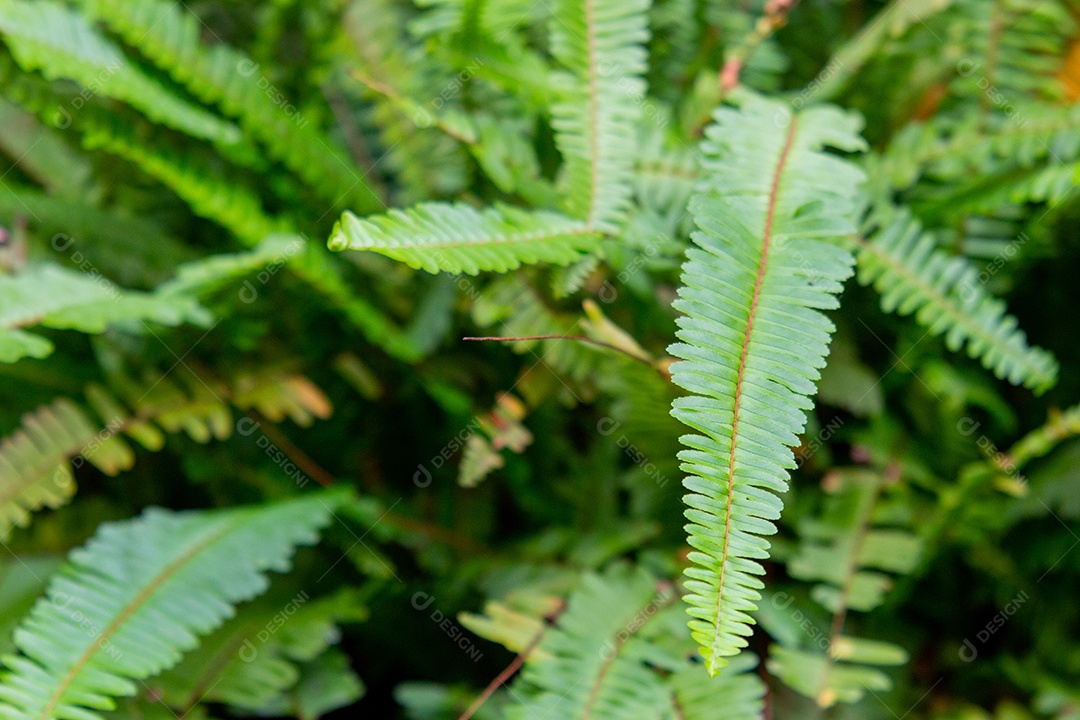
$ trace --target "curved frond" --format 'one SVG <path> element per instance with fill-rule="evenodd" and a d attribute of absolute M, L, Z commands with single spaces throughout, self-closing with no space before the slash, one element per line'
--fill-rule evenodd
<path fill-rule="evenodd" d="M 188 650 L 233 614 L 233 606 L 262 594 L 268 586 L 267 571 L 287 571 L 295 546 L 314 544 L 330 516 L 331 496 L 316 496 L 272 505 L 223 511 L 177 513 L 153 508 L 134 521 L 107 524 L 83 547 L 72 552 L 65 567 L 55 575 L 44 598 L 39 600 L 14 634 L 20 654 L 4 657 L 7 670 L 0 685 L 0 715 L 11 720 L 48 720 L 59 717 L 101 720 L 100 711 L 114 707 L 113 697 L 134 695 L 138 681 L 175 665 Z"/>
<path fill-rule="evenodd" d="M 795 115 L 785 105 L 749 96 L 740 109 L 721 108 L 706 134 L 703 184 L 690 205 L 697 225 L 676 306 L 681 311 L 679 340 L 669 351 L 682 360 L 671 367 L 674 382 L 692 394 L 674 402 L 672 413 L 696 432 L 682 439 L 687 448 L 680 453 L 690 494 L 686 496 L 691 567 L 686 570 L 690 625 L 712 675 L 746 643 L 763 571 L 757 560 L 768 557 L 767 535 L 774 533 L 782 505 L 777 495 L 787 490 L 787 469 L 795 467 L 791 447 L 797 445 L 834 326 L 820 311 L 835 308 L 842 282 L 851 274 L 853 259 L 842 244 L 855 229 L 862 172 L 849 163 L 821 151 L 825 145 L 851 151 L 863 148 L 859 118 L 829 107 L 812 108 Z"/>
<path fill-rule="evenodd" d="M 181 151 L 162 138 L 160 142 L 148 142 L 132 129 L 113 122 L 80 122 L 84 137 L 84 145 L 89 149 L 99 149 L 122 158 L 136 165 L 146 173 L 171 189 L 189 205 L 193 213 L 218 223 L 247 243 L 253 245 L 272 233 L 288 231 L 288 224 L 285 220 L 269 216 L 263 209 L 262 202 L 255 190 L 247 184 L 213 170 L 195 153 Z"/>
<path fill-rule="evenodd" d="M 27 71 L 39 71 L 48 79 L 70 79 L 97 94 L 126 102 L 154 121 L 196 137 L 227 144 L 238 142 L 242 138 L 236 126 L 175 95 L 129 61 L 121 50 L 97 31 L 82 15 L 53 0 L 0 0 L 0 34 L 18 62 Z"/>
<path fill-rule="evenodd" d="M 988 295 L 976 269 L 965 258 L 947 255 L 909 212 L 903 210 L 895 213 L 869 240 L 861 242 L 858 255 L 859 283 L 872 285 L 881 293 L 882 309 L 902 315 L 911 315 L 933 335 L 944 335 L 946 346 L 955 351 L 966 345 L 968 354 L 1003 379 L 1017 385 L 1022 384 L 1041 393 L 1056 383 L 1058 363 L 1048 351 L 1028 345 L 1024 333 L 1017 328 L 1017 320 L 1006 312 L 1005 303 Z"/>
<path fill-rule="evenodd" d="M 565 265 L 578 259 L 582 251 L 596 246 L 599 237 L 583 223 L 555 212 L 541 211 L 530 212 L 502 204 L 480 210 L 461 203 L 425 203 L 403 210 L 392 210 L 387 214 L 360 219 L 348 211 L 344 214 L 329 242 L 331 249 L 340 250 L 348 248 L 374 251 L 432 273 L 441 272 L 476 274 L 482 271 L 508 272 L 523 264 L 542 262 Z"/>
<path fill-rule="evenodd" d="M 345 154 L 335 148 L 268 80 L 258 64 L 236 49 L 223 44 L 205 47 L 200 40 L 202 25 L 185 5 L 162 0 L 80 0 L 79 5 L 91 16 L 101 21 L 126 42 L 135 47 L 203 102 L 218 105 L 230 116 L 237 118 L 244 132 L 264 144 L 271 154 L 328 200 L 336 204 L 344 200 L 361 210 L 370 212 L 383 207 L 381 202 L 362 178 L 362 174 Z"/>

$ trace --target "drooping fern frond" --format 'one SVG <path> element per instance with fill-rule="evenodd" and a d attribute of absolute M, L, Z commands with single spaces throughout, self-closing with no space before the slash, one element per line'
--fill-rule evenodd
<path fill-rule="evenodd" d="M 290 219 L 270 216 L 264 211 L 260 198 L 252 188 L 229 177 L 220 177 L 195 154 L 182 152 L 172 147 L 163 138 L 161 143 L 146 143 L 135 129 L 101 118 L 87 117 L 87 107 L 76 123 L 84 134 L 83 144 L 90 149 L 101 149 L 135 163 L 145 172 L 169 187 L 188 203 L 194 213 L 219 223 L 247 245 L 255 246 L 267 237 L 293 231 Z M 342 277 L 340 269 L 334 265 L 325 249 L 305 242 L 302 249 L 290 259 L 290 265 L 297 274 L 325 297 L 365 334 L 372 343 L 382 346 L 387 352 L 401 359 L 412 359 L 418 354 L 399 328 L 367 299 L 357 294 Z M 49 108 L 46 98 L 37 96 L 34 86 L 24 84 L 22 102 L 35 111 L 47 112 Z"/>
<path fill-rule="evenodd" d="M 268 587 L 267 573 L 287 571 L 295 546 L 314 544 L 339 495 L 312 496 L 268 506 L 209 512 L 176 513 L 152 508 L 136 520 L 104 525 L 85 546 L 72 552 L 65 567 L 53 577 L 45 598 L 41 598 L 14 634 L 19 653 L 3 658 L 7 669 L 0 684 L 0 715 L 13 720 L 48 720 L 59 717 L 101 720 L 100 711 L 114 707 L 113 697 L 135 695 L 139 681 L 173 666 L 206 635 L 232 615 L 234 605 L 262 594 Z"/>
<path fill-rule="evenodd" d="M 1 0 L 0 5 L 0 34 L 21 66 L 28 71 L 39 71 L 48 79 L 70 79 L 98 94 L 128 103 L 154 121 L 196 137 L 226 144 L 236 143 L 242 138 L 236 126 L 177 96 L 134 65 L 119 48 L 103 36 L 78 12 L 51 0 Z"/>
<path fill-rule="evenodd" d="M 1052 355 L 1041 348 L 1029 346 L 1014 317 L 1006 314 L 1005 304 L 987 294 L 976 268 L 963 258 L 947 256 L 908 211 L 900 210 L 887 216 L 876 233 L 859 244 L 858 265 L 860 283 L 874 286 L 881 294 L 882 309 L 903 315 L 914 314 L 915 319 L 935 335 L 944 335 L 946 345 L 955 352 L 965 345 L 968 353 L 1001 378 L 1041 393 L 1056 382 L 1058 365 Z"/>
<path fill-rule="evenodd" d="M 680 453 L 686 477 L 691 567 L 686 570 L 690 625 L 712 675 L 745 644 L 762 583 L 755 576 L 764 572 L 758 560 L 768 557 L 768 543 L 762 536 L 772 534 L 782 506 L 777 495 L 786 489 L 787 469 L 795 467 L 791 446 L 797 445 L 834 326 L 820 311 L 835 308 L 842 281 L 851 274 L 853 259 L 842 244 L 853 231 L 860 203 L 857 187 L 864 176 L 855 166 L 821 151 L 826 146 L 852 151 L 862 149 L 858 118 L 830 107 L 811 108 L 795 115 L 783 104 L 748 96 L 740 109 L 721 108 L 706 134 L 703 184 L 690 205 L 698 228 L 692 237 L 697 247 L 690 249 L 676 306 L 683 314 L 671 353 L 682 360 L 671 367 L 674 382 L 692 394 L 674 402 L 672 413 L 696 432 L 682 439 L 687 448 Z"/>
<path fill-rule="evenodd" d="M 614 566 L 601 574 L 587 573 L 569 597 L 554 626 L 544 631 L 542 619 L 528 616 L 549 604 L 545 598 L 519 597 L 518 606 L 529 604 L 531 613 L 494 603 L 488 605 L 489 616 L 462 616 L 462 622 L 479 634 L 520 652 L 530 633 L 544 632 L 541 642 L 528 653 L 523 673 L 511 690 L 512 703 L 504 716 L 510 720 L 549 716 L 577 720 L 635 720 L 639 718 L 681 718 L 685 720 L 715 720 L 721 710 L 724 720 L 751 720 L 762 717 L 764 686 L 751 671 L 757 662 L 751 655 L 738 656 L 725 676 L 702 684 L 700 662 L 694 659 L 694 647 L 677 605 L 678 594 L 670 584 L 658 582 L 642 568 Z"/>
<path fill-rule="evenodd" d="M 97 420 L 71 401 L 62 398 L 24 415 L 20 428 L 0 443 L 0 539 L 14 526 L 27 526 L 32 513 L 45 507 L 56 508 L 68 502 L 76 490 L 71 460 L 78 466 L 87 461 L 110 477 L 133 467 L 136 455 L 122 437 L 126 436 L 152 452 L 163 449 L 166 433 L 184 433 L 197 442 L 228 439 L 234 428 L 233 415 L 222 396 L 228 397 L 234 406 L 245 411 L 254 409 L 274 423 L 288 416 L 300 425 L 309 425 L 314 417 L 326 418 L 333 408 L 321 390 L 304 377 L 268 368 L 260 373 L 243 375 L 235 380 L 235 391 L 220 387 L 213 391 L 205 385 L 213 381 L 200 378 L 185 388 L 165 376 L 138 383 L 126 378 L 116 379 L 126 404 L 97 383 L 86 387 L 87 401 L 101 419 Z"/>
<path fill-rule="evenodd" d="M 164 70 L 204 103 L 220 105 L 226 114 L 237 119 L 246 134 L 264 144 L 271 154 L 333 204 L 344 200 L 357 209 L 371 212 L 383 206 L 364 179 L 362 172 L 318 130 L 270 83 L 258 64 L 236 49 L 221 43 L 207 48 L 200 40 L 202 22 L 187 7 L 163 0 L 80 0 L 78 4 L 92 17 L 99 20 Z"/>
<path fill-rule="evenodd" d="M 887 480 L 881 473 L 870 470 L 837 470 L 825 479 L 824 488 L 830 493 L 821 516 L 807 521 L 800 527 L 801 543 L 795 555 L 787 564 L 791 575 L 799 580 L 820 582 L 811 590 L 811 596 L 832 614 L 829 642 L 823 653 L 812 648 L 774 646 L 768 669 L 794 689 L 827 707 L 839 702 L 856 702 L 864 696 L 867 689 L 884 691 L 891 688 L 890 679 L 876 667 L 903 664 L 908 656 L 903 649 L 890 643 L 851 636 L 844 631 L 848 610 L 867 612 L 879 606 L 892 584 L 891 574 L 904 574 L 912 571 L 919 559 L 920 541 L 908 528 L 884 523 L 877 516 Z"/>
<path fill-rule="evenodd" d="M 83 132 L 83 144 L 88 149 L 105 151 L 133 163 L 149 175 L 170 188 L 187 203 L 195 214 L 220 224 L 246 243 L 253 245 L 270 234 L 289 231 L 288 220 L 271 217 L 264 210 L 258 194 L 246 183 L 241 183 L 209 168 L 196 153 L 182 151 L 169 144 L 148 142 L 133 129 L 114 122 L 88 122 L 88 117 L 79 123 Z"/>
<path fill-rule="evenodd" d="M 31 514 L 43 507 L 55 508 L 67 502 L 76 489 L 68 458 L 80 452 L 95 438 L 97 431 L 83 412 L 69 400 L 61 399 L 25 415 L 20 430 L 0 442 L 0 539 L 14 526 L 26 526 Z M 97 461 L 106 470 L 125 465 L 124 446 L 105 438 L 100 444 Z"/>
<path fill-rule="evenodd" d="M 53 344 L 45 338 L 22 329 L 31 326 L 76 330 L 86 333 L 101 333 L 111 324 L 140 320 L 176 325 L 186 322 L 208 325 L 210 314 L 191 297 L 160 295 L 122 290 L 96 272 L 84 273 L 49 264 L 27 266 L 15 275 L 0 275 L 0 362 L 13 362 L 24 356 L 45 357 L 53 351 Z"/>
<path fill-rule="evenodd" d="M 646 19 L 650 0 L 561 0 L 555 4 L 550 27 L 551 51 L 563 69 L 554 74 L 552 82 L 557 91 L 556 103 L 552 108 L 552 124 L 556 132 L 556 143 L 565 161 L 560 185 L 566 211 L 573 216 L 585 220 L 589 227 L 600 232 L 613 233 L 617 230 L 630 204 L 631 190 L 630 184 L 641 105 L 645 90 L 644 74 L 647 67 L 647 54 L 644 44 L 650 38 Z"/>
<path fill-rule="evenodd" d="M 583 223 L 555 212 L 541 211 L 531 212 L 504 205 L 478 210 L 464 204 L 426 203 L 403 210 L 391 210 L 388 214 L 361 219 L 349 212 L 344 214 L 329 241 L 331 249 L 340 250 L 347 248 L 374 251 L 432 273 L 442 272 L 476 274 L 481 271 L 508 272 L 525 263 L 542 262 L 565 265 L 579 258 L 582 251 L 595 246 L 599 237 Z"/>

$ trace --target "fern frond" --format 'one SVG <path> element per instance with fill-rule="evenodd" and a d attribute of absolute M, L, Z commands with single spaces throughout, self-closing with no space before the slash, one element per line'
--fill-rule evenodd
<path fill-rule="evenodd" d="M 820 150 L 827 145 L 848 151 L 862 149 L 859 118 L 825 106 L 794 114 L 782 104 L 749 96 L 739 110 L 719 109 L 703 143 L 704 184 L 690 205 L 698 228 L 683 273 L 677 308 L 683 313 L 672 354 L 684 360 L 671 366 L 673 380 L 692 394 L 673 403 L 673 415 L 698 433 L 682 438 L 687 448 L 680 453 L 686 477 L 691 567 L 686 570 L 690 626 L 712 675 L 746 642 L 763 570 L 757 560 L 768 557 L 768 543 L 762 536 L 774 533 L 782 505 L 777 495 L 787 489 L 787 469 L 795 467 L 791 447 L 797 445 L 834 326 L 820 311 L 835 308 L 842 281 L 851 274 L 852 256 L 841 245 L 855 229 L 862 173 L 852 165 Z"/>
<path fill-rule="evenodd" d="M 249 188 L 216 175 L 189 156 L 143 144 L 129 129 L 96 124 L 88 129 L 84 141 L 89 148 L 101 148 L 135 163 L 150 175 L 171 188 L 188 203 L 196 214 L 213 220 L 228 229 L 247 245 L 254 246 L 268 236 L 292 231 L 290 220 L 270 217 L 263 210 L 258 196 Z M 326 250 L 306 241 L 303 248 L 290 262 L 294 271 L 334 305 L 375 344 L 379 345 L 399 359 L 412 360 L 417 354 L 400 329 L 366 299 L 356 294 L 342 278 L 340 271 L 331 261 Z"/>
<path fill-rule="evenodd" d="M 54 508 L 66 503 L 75 491 L 75 484 L 68 458 L 79 452 L 95 437 L 97 430 L 82 411 L 68 400 L 60 399 L 23 416 L 21 429 L 0 442 L 0 539 L 14 526 L 25 527 L 32 513 L 44 507 Z M 107 451 L 106 456 L 110 462 L 115 458 L 113 453 Z M 106 451 L 115 449 L 115 445 L 108 445 Z"/>
<path fill-rule="evenodd" d="M 796 554 L 787 564 L 791 575 L 799 580 L 820 582 L 812 589 L 811 596 L 834 615 L 828 645 L 824 654 L 808 649 L 776 647 L 771 654 L 769 670 L 794 689 L 826 708 L 838 702 L 856 702 L 864 696 L 866 690 L 889 690 L 892 682 L 876 667 L 903 664 L 908 656 L 903 649 L 889 643 L 844 635 L 844 623 L 849 609 L 864 612 L 877 608 L 892 583 L 889 573 L 904 574 L 914 570 L 921 550 L 920 540 L 905 527 L 883 526 L 874 520 L 887 479 L 874 470 L 837 470 L 823 483 L 830 496 L 820 517 L 806 522 L 800 529 L 802 541 Z"/>
<path fill-rule="evenodd" d="M 173 666 L 205 636 L 232 615 L 234 605 L 262 594 L 268 587 L 267 571 L 287 571 L 295 546 L 315 544 L 319 531 L 328 521 L 337 496 L 308 497 L 267 506 L 208 512 L 175 513 L 160 509 L 147 510 L 138 520 L 104 525 L 85 546 L 72 552 L 65 567 L 51 581 L 46 599 L 42 598 L 15 632 L 15 643 L 21 653 L 3 658 L 7 668 L 0 689 L 0 714 L 12 720 L 46 720 L 61 717 L 101 720 L 101 710 L 114 708 L 113 697 L 135 695 L 137 682 Z"/>
<path fill-rule="evenodd" d="M 339 623 L 361 619 L 367 615 L 357 592 L 347 590 L 327 597 L 312 599 L 307 591 L 293 586 L 286 592 L 284 588 L 272 588 L 268 594 L 241 608 L 238 614 L 205 639 L 177 665 L 154 679 L 155 693 L 162 702 L 181 712 L 199 703 L 222 703 L 247 712 L 263 711 L 271 704 L 284 702 L 301 681 L 301 664 L 314 660 L 340 639 Z M 285 616 L 288 623 L 277 626 Z"/>
<path fill-rule="evenodd" d="M 196 137 L 226 144 L 236 143 L 242 138 L 236 126 L 177 96 L 131 63 L 121 50 L 103 36 L 78 12 L 51 0 L 1 0 L 0 5 L 0 34 L 22 68 L 28 71 L 39 71 L 50 80 L 61 78 L 73 80 L 97 94 L 125 102 L 156 122 Z"/>
<path fill-rule="evenodd" d="M 425 203 L 403 210 L 391 210 L 388 214 L 361 219 L 349 212 L 345 213 L 329 241 L 330 249 L 341 250 L 348 248 L 374 251 L 432 273 L 442 272 L 476 274 L 482 271 L 508 272 L 525 263 L 542 262 L 565 265 L 578 259 L 583 251 L 596 246 L 599 237 L 583 223 L 555 212 L 540 211 L 530 212 L 502 204 L 480 210 L 461 203 Z"/>
<path fill-rule="evenodd" d="M 958 122 L 946 118 L 908 125 L 892 139 L 884 156 L 877 159 L 884 164 L 880 170 L 893 188 L 902 189 L 909 187 L 924 174 L 935 179 L 951 180 L 959 177 L 1001 172 L 1007 169 L 1037 167 L 1051 159 L 1062 164 L 1077 160 L 1080 155 L 1080 141 L 1074 129 L 1080 120 L 1080 107 L 1032 104 L 1025 106 L 1021 120 L 1000 118 L 991 123 L 981 121 L 977 116 L 969 116 Z"/>
<path fill-rule="evenodd" d="M 989 296 L 979 279 L 977 270 L 963 258 L 946 255 L 907 210 L 900 210 L 886 218 L 879 230 L 868 240 L 860 242 L 858 257 L 858 279 L 861 284 L 874 286 L 881 294 L 881 305 L 885 311 L 906 315 L 910 314 L 933 335 L 943 335 L 947 346 L 955 352 L 965 345 L 968 353 L 999 377 L 1017 385 L 1022 384 L 1041 394 L 1056 382 L 1058 366 L 1052 355 L 1041 348 L 1029 346 L 1014 317 L 1006 314 L 1005 303 Z"/>
<path fill-rule="evenodd" d="M 220 224 L 246 243 L 253 245 L 270 234 L 289 231 L 288 221 L 271 217 L 264 211 L 258 194 L 249 186 L 215 172 L 206 166 L 197 155 L 174 148 L 167 144 L 148 142 L 131 129 L 114 122 L 83 123 L 83 144 L 89 149 L 99 149 L 127 160 L 177 193 L 190 207 L 195 214 Z"/>
<path fill-rule="evenodd" d="M 210 255 L 198 260 L 186 263 L 178 268 L 174 277 L 157 288 L 157 294 L 171 296 L 195 296 L 208 293 L 230 284 L 256 271 L 271 268 L 276 271 L 304 250 L 305 241 L 300 236 L 280 235 L 270 235 L 249 251 L 237 253 Z"/>
<path fill-rule="evenodd" d="M 1065 440 L 1080 434 L 1080 405 L 1075 405 L 1063 410 L 1052 410 L 1045 424 L 1027 434 L 1013 445 L 1007 453 L 1007 460 L 1017 470 L 1032 460 L 1047 455 Z"/>
<path fill-rule="evenodd" d="M 0 275 L 0 362 L 14 362 L 24 356 L 44 357 L 52 353 L 53 345 L 47 339 L 19 329 L 32 326 L 76 330 L 86 333 L 101 333 L 111 324 L 140 320 L 176 325 L 186 322 L 208 325 L 210 314 L 191 297 L 165 297 L 151 294 L 122 290 L 100 275 L 82 273 L 49 264 L 27 266 L 16 275 Z"/>
<path fill-rule="evenodd" d="M 139 50 L 204 103 L 219 105 L 226 114 L 237 119 L 246 134 L 262 142 L 270 153 L 334 205 L 343 200 L 360 210 L 370 212 L 384 207 L 355 165 L 297 111 L 286 112 L 291 106 L 269 82 L 255 62 L 239 51 L 221 44 L 206 48 L 200 40 L 201 22 L 187 7 L 163 0 L 79 0 L 79 5 L 92 17 L 101 21 L 126 42 Z"/>
<path fill-rule="evenodd" d="M 201 378 L 185 389 L 167 377 L 159 377 L 142 384 L 123 378 L 117 380 L 131 409 L 98 384 L 86 387 L 86 398 L 101 420 L 97 421 L 73 403 L 62 398 L 24 415 L 19 429 L 0 443 L 0 539 L 14 526 L 26 526 L 32 513 L 44 507 L 56 508 L 69 501 L 76 489 L 69 459 L 79 466 L 86 460 L 110 477 L 134 466 L 135 455 L 123 438 L 124 434 L 152 452 L 164 448 L 166 433 L 184 433 L 199 443 L 229 438 L 234 428 L 232 413 L 220 396 L 231 397 L 232 404 L 243 410 L 256 409 L 274 423 L 288 416 L 301 425 L 309 425 L 313 417 L 327 418 L 333 408 L 323 392 L 306 378 L 277 369 L 266 369 L 260 373 L 243 375 L 235 380 L 235 391 L 220 387 L 214 392 L 205 386 L 213 380 Z"/>
<path fill-rule="evenodd" d="M 1021 106 L 1034 99 L 1060 100 L 1064 92 L 1056 76 L 1067 46 L 1075 34 L 1076 22 L 1073 13 L 1061 2 L 1041 3 L 1035 12 L 1026 0 L 954 0 L 950 15 L 949 39 L 957 45 L 959 78 L 954 82 L 954 93 L 979 105 L 983 115 L 1000 112 L 1011 106 Z"/>
<path fill-rule="evenodd" d="M 687 720 L 714 720 L 720 707 L 724 720 L 751 720 L 762 717 L 764 686 L 752 672 L 757 660 L 749 654 L 735 658 L 729 674 L 702 684 L 699 663 L 693 659 L 693 642 L 681 618 L 674 587 L 657 581 L 644 569 L 614 566 L 600 574 L 586 573 L 567 600 L 564 612 L 552 611 L 550 597 L 533 595 L 529 589 L 515 589 L 513 607 L 488 602 L 488 616 L 465 615 L 460 619 L 474 632 L 518 651 L 532 644 L 523 673 L 515 684 L 506 717 L 517 720 L 548 715 L 585 720 L 629 720 L 639 718 L 683 718 Z M 556 624 L 545 632 L 543 618 L 535 616 L 544 612 L 558 616 Z M 534 645 L 538 631 L 544 633 L 540 645 Z"/>
<path fill-rule="evenodd" d="M 556 143 L 565 161 L 560 186 L 568 214 L 584 220 L 591 229 L 606 233 L 615 233 L 629 208 L 631 193 L 630 184 L 641 99 L 646 88 L 643 76 L 647 68 L 647 53 L 644 45 L 649 39 L 647 19 L 649 0 L 561 0 L 555 4 L 550 29 L 551 52 L 564 69 L 553 76 L 552 82 L 557 91 L 557 102 L 552 108 L 552 125 L 556 132 Z"/>

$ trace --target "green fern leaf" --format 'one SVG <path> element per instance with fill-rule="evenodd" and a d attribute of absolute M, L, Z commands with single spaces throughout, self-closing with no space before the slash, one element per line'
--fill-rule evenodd
<path fill-rule="evenodd" d="M 100 34 L 82 15 L 63 5 L 49 0 L 0 0 L 0 33 L 19 64 L 27 71 L 39 70 L 47 79 L 72 79 L 97 94 L 126 102 L 154 121 L 196 137 L 227 144 L 237 143 L 241 138 L 239 128 L 202 108 L 181 99 L 132 64 L 120 49 Z"/>
<path fill-rule="evenodd" d="M 705 183 L 690 205 L 697 225 L 676 306 L 683 314 L 672 354 L 684 360 L 672 366 L 673 380 L 692 394 L 673 403 L 673 414 L 697 432 L 682 439 L 687 448 L 680 453 L 690 494 L 686 496 L 691 567 L 686 570 L 690 626 L 712 675 L 743 646 L 762 584 L 755 576 L 764 572 L 757 560 L 768 556 L 768 543 L 762 536 L 774 533 L 782 505 L 777 495 L 786 490 L 787 469 L 796 467 L 790 447 L 797 444 L 834 325 L 820 311 L 837 307 L 836 295 L 852 270 L 852 256 L 840 243 L 855 231 L 861 170 L 820 150 L 824 145 L 850 151 L 862 149 L 858 118 L 829 107 L 808 109 L 794 116 L 785 105 L 750 96 L 739 110 L 719 109 L 703 143 Z"/>
<path fill-rule="evenodd" d="M 947 347 L 955 351 L 966 345 L 968 353 L 1001 378 L 1018 385 L 1022 384 L 1041 394 L 1056 382 L 1058 366 L 1052 355 L 1043 349 L 1029 346 L 1014 317 L 1006 314 L 1004 302 L 991 297 L 980 282 L 977 270 L 963 258 L 948 255 L 937 247 L 933 238 L 924 232 L 920 223 L 905 209 L 880 223 L 881 227 L 869 240 L 861 243 L 858 257 L 859 283 L 874 286 L 881 294 L 881 305 L 884 310 L 902 315 L 914 314 L 916 320 L 934 335 L 944 335 Z"/>
<path fill-rule="evenodd" d="M 331 249 L 340 250 L 348 248 L 374 251 L 432 273 L 443 272 L 475 274 L 481 271 L 507 272 L 525 263 L 544 262 L 565 265 L 578 259 L 583 251 L 596 246 L 599 237 L 581 222 L 557 213 L 544 211 L 530 212 L 505 205 L 479 210 L 465 204 L 426 203 L 404 210 L 391 210 L 388 214 L 361 219 L 349 212 L 345 213 L 329 242 Z"/>
<path fill-rule="evenodd" d="M 565 199 L 565 209 L 571 215 L 585 220 L 590 228 L 606 233 L 616 232 L 630 205 L 632 171 L 636 150 L 637 126 L 646 87 L 643 78 L 647 65 L 648 19 L 649 0 L 560 0 L 553 9 L 550 34 L 552 53 L 565 69 L 555 73 L 551 81 L 559 94 L 552 110 L 552 124 L 556 132 L 556 143 L 565 161 L 560 188 Z"/>
<path fill-rule="evenodd" d="M 21 429 L 0 443 L 0 539 L 14 526 L 26 526 L 32 513 L 44 507 L 54 508 L 67 503 L 76 489 L 68 458 L 77 453 L 94 437 L 96 431 L 84 414 L 72 402 L 61 399 L 24 416 Z"/>
<path fill-rule="evenodd" d="M 73 551 L 65 567 L 51 581 L 47 597 L 40 599 L 14 635 L 20 654 L 3 658 L 8 670 L 0 687 L 0 716 L 14 720 L 49 720 L 56 717 L 100 720 L 99 711 L 114 708 L 113 697 L 134 695 L 138 682 L 178 663 L 182 655 L 231 616 L 233 606 L 263 593 L 268 586 L 267 571 L 286 571 L 295 546 L 314 544 L 318 530 L 327 523 L 337 496 L 317 496 L 265 506 L 224 511 L 179 513 L 153 508 L 134 521 L 105 524 L 83 548 Z"/>

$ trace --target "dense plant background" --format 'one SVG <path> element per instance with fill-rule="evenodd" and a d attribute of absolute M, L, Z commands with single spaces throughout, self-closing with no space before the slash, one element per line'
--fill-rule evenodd
<path fill-rule="evenodd" d="M 0 432 L 0 718 L 348 717 L 561 719 L 930 718 L 948 720 L 1080 718 L 1080 439 L 1078 353 L 1080 5 L 1072 0 L 422 0 L 0 0 Z M 756 312 L 771 340 L 750 344 Z"/>

